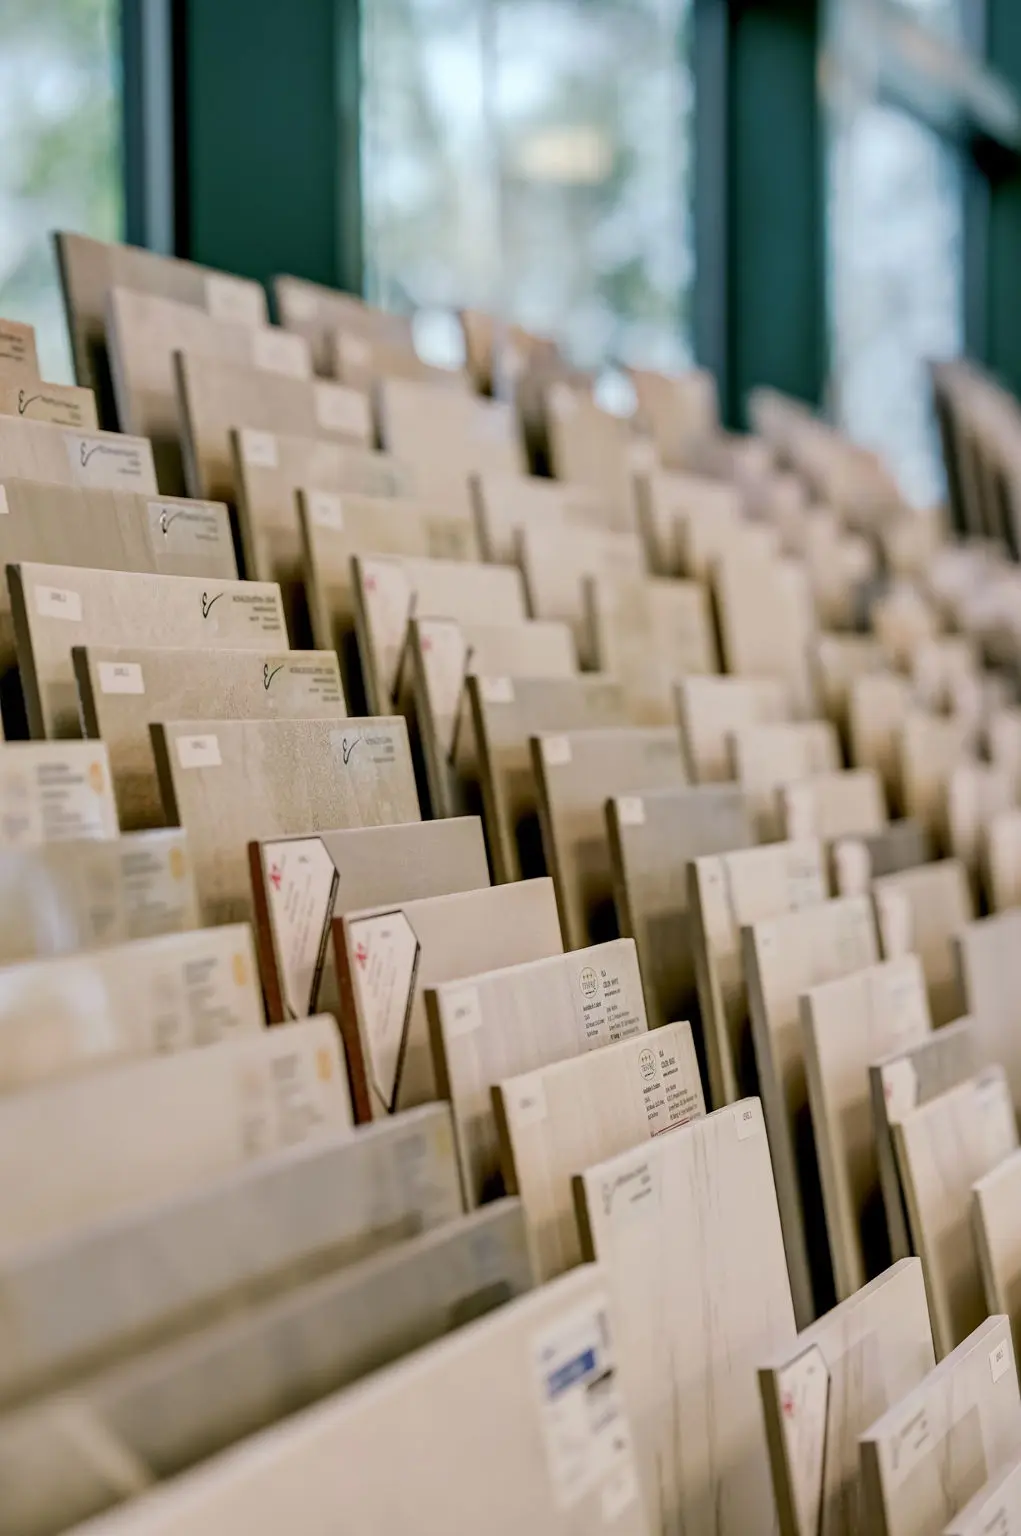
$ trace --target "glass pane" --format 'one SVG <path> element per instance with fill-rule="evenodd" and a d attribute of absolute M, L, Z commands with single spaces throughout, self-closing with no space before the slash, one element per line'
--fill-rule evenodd
<path fill-rule="evenodd" d="M 0 17 L 0 313 L 36 326 L 42 375 L 53 382 L 70 382 L 72 372 L 50 231 L 58 226 L 108 239 L 120 239 L 122 227 L 122 184 L 120 138 L 118 0 L 1 0 Z"/>

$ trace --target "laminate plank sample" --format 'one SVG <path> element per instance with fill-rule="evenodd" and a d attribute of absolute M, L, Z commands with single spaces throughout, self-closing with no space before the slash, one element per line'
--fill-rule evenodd
<path fill-rule="evenodd" d="M 843 895 L 863 894 L 868 890 L 873 879 L 924 865 L 932 859 L 931 841 L 923 828 L 912 820 L 901 820 L 889 824 L 880 832 L 864 836 L 842 837 L 836 840 L 831 851 L 836 894 Z"/>
<path fill-rule="evenodd" d="M 871 1425 L 859 1441 L 868 1530 L 879 1536 L 926 1536 L 939 1531 L 966 1504 L 996 1470 L 1021 1450 L 1021 1405 L 1007 1319 L 996 1317 L 987 1319 L 911 1391 Z"/>
<path fill-rule="evenodd" d="M 221 721 L 166 722 L 151 726 L 153 746 L 167 822 L 188 832 L 204 922 L 242 921 L 252 915 L 247 860 L 247 843 L 332 829 L 381 825 L 419 820 L 419 807 L 404 719 L 387 717 L 340 724 L 330 720 Z"/>
<path fill-rule="evenodd" d="M 722 482 L 688 474 L 655 471 L 637 479 L 637 500 L 638 522 L 650 571 L 659 576 L 690 575 L 703 582 L 708 578 L 712 561 L 729 536 L 737 540 L 744 521 L 744 500 L 738 488 Z M 683 560 L 683 552 L 690 555 L 690 560 Z"/>
<path fill-rule="evenodd" d="M 570 624 L 582 666 L 590 671 L 596 667 L 596 644 L 586 600 L 586 581 L 590 578 L 617 578 L 625 575 L 636 581 L 644 576 L 644 557 L 640 541 L 634 534 L 553 525 L 545 527 L 526 526 L 519 534 L 517 554 L 527 593 L 529 611 L 532 617 Z"/>
<path fill-rule="evenodd" d="M 859 1463 L 858 1436 L 923 1380 L 935 1363 L 921 1264 L 911 1257 L 886 1270 L 799 1335 L 792 1346 L 758 1371 L 782 1536 L 867 1536 L 869 1527 Z"/>
<path fill-rule="evenodd" d="M 926 980 L 933 1023 L 938 1028 L 967 1012 L 965 993 L 958 967 L 955 941 L 974 918 L 974 902 L 963 865 L 957 860 L 949 859 L 875 879 L 872 888 L 877 920 L 884 956 L 891 958 L 912 951 L 919 954 Z"/>
<path fill-rule="evenodd" d="M 11 381 L 0 357 L 0 413 L 22 419 L 41 421 L 86 432 L 95 432 L 99 427 L 94 393 L 90 390 L 73 386 L 39 381 L 27 384 Z"/>
<path fill-rule="evenodd" d="M 675 684 L 685 675 L 715 674 L 719 669 L 708 594 L 700 583 L 660 578 L 623 578 L 585 579 L 584 590 L 595 668 L 615 676 L 624 686 L 634 724 L 673 724 L 676 720 Z"/>
<path fill-rule="evenodd" d="M 911 709 L 911 691 L 909 682 L 901 675 L 892 672 L 876 671 L 857 677 L 851 682 L 848 705 L 848 723 L 850 762 L 854 767 L 874 769 L 882 778 L 888 802 L 905 814 L 901 778 L 901 731 Z"/>
<path fill-rule="evenodd" d="M 1010 1319 L 1016 1359 L 1021 1342 L 1021 1233 L 1017 1219 L 1021 1194 L 1021 1152 L 1015 1152 L 974 1182 L 971 1193 L 971 1221 L 982 1281 L 985 1304 L 991 1314 L 1006 1314 Z"/>
<path fill-rule="evenodd" d="M 727 553 L 714 562 L 712 583 L 723 656 L 727 672 L 740 676 L 779 679 L 794 711 L 800 715 L 813 714 L 813 682 L 808 661 L 816 622 L 805 568 L 799 561 L 780 559 L 766 561 L 745 551 Z"/>
<path fill-rule="evenodd" d="M 440 1096 L 451 1103 L 466 1203 L 472 1209 L 502 1191 L 497 1128 L 492 1103 L 492 1088 L 503 1079 L 646 1032 L 647 1026 L 637 954 L 632 940 L 617 940 L 608 944 L 476 974 L 464 974 L 457 980 L 425 991 L 431 1050 Z"/>
<path fill-rule="evenodd" d="M 650 1529 L 663 1532 L 683 1528 L 693 1536 L 752 1536 L 777 1530 L 767 1446 L 754 1375 L 759 1362 L 793 1343 L 795 1327 L 767 1141 L 759 1102 L 748 1099 L 586 1170 L 575 1182 L 584 1253 L 604 1265 L 620 1338 L 622 1386 L 633 1424 L 642 1490 L 650 1513 Z"/>
<path fill-rule="evenodd" d="M 0 742 L 0 847 L 21 849 L 47 843 L 90 838 L 117 838 L 118 826 L 107 752 L 104 743 L 86 742 Z"/>
<path fill-rule="evenodd" d="M 867 897 L 842 898 L 754 922 L 742 929 L 742 945 L 755 1055 L 775 1173 L 796 1314 L 804 1327 L 825 1308 L 833 1293 L 817 1162 L 812 1134 L 800 1016 L 800 998 L 808 989 L 875 964 L 879 957 L 871 905 Z"/>
<path fill-rule="evenodd" d="M 827 720 L 743 725 L 730 734 L 731 777 L 740 785 L 748 799 L 759 842 L 780 841 L 783 835 L 778 797 L 779 788 L 793 781 L 837 772 L 840 765 L 839 745 L 835 729 Z M 814 827 L 803 831 L 800 826 L 796 832 L 788 829 L 788 837 L 822 837 Z"/>
<path fill-rule="evenodd" d="M 800 1003 L 808 1093 L 837 1299 L 844 1301 L 890 1263 L 890 1245 L 885 1223 L 873 1132 L 869 1077 L 869 1065 L 928 1038 L 932 1029 L 924 978 L 917 955 L 905 955 L 808 990 Z"/>
<path fill-rule="evenodd" d="M 34 327 L 11 319 L 0 319 L 0 368 L 6 375 L 27 381 L 38 380 L 40 376 Z"/>
<path fill-rule="evenodd" d="M 316 371 L 328 376 L 332 359 L 334 334 L 339 327 L 349 335 L 384 341 L 392 347 L 402 347 L 413 353 L 412 327 L 409 317 L 384 311 L 368 304 L 358 296 L 292 276 L 278 275 L 272 281 L 276 309 L 284 326 L 306 338 L 312 347 Z"/>
<path fill-rule="evenodd" d="M 597 489 L 582 485 L 560 482 L 537 476 L 481 473 L 472 478 L 473 507 L 481 557 L 490 563 L 515 564 L 517 560 L 517 534 L 526 527 L 564 526 L 568 528 L 612 530 L 620 520 Z"/>
<path fill-rule="evenodd" d="M 347 713 L 336 654 L 332 652 L 166 648 L 89 645 L 74 647 L 72 654 L 85 736 L 106 742 L 121 826 L 125 831 L 162 825 L 164 818 L 150 732 L 152 722 L 179 719 L 345 719 Z"/>
<path fill-rule="evenodd" d="M 441 1097 L 430 1044 L 425 1001 L 426 990 L 440 983 L 503 966 L 512 966 L 561 954 L 563 948 L 551 881 L 543 880 L 424 898 L 381 909 L 345 913 L 333 923 L 333 938 L 341 998 L 341 1028 L 346 1048 L 356 1119 L 361 1122 Z"/>
<path fill-rule="evenodd" d="M 144 1202 L 185 1192 L 251 1160 L 350 1124 L 350 1107 L 336 1024 L 325 1015 L 163 1057 L 122 1063 L 100 1072 L 39 1087 L 0 1099 L 0 1140 L 5 1168 L 18 1168 L 17 1182 L 8 1180 L 2 1246 L 4 1252 L 66 1232 Z"/>
<path fill-rule="evenodd" d="M 959 1512 L 944 1529 L 943 1536 L 1001 1536 L 1017 1536 L 1021 1529 L 1021 1456 L 1016 1456 L 1004 1464 Z"/>
<path fill-rule="evenodd" d="M 0 482 L 12 477 L 82 489 L 134 492 L 156 497 L 158 490 L 151 446 L 147 439 L 110 432 L 81 432 L 59 427 L 48 422 L 0 415 Z"/>
<path fill-rule="evenodd" d="M 954 768 L 969 758 L 972 744 L 972 729 L 970 723 L 959 718 L 936 716 L 911 708 L 901 724 L 899 736 L 899 769 L 904 814 L 922 823 L 940 846 L 947 846 L 947 833 L 945 811 L 946 788 Z"/>
<path fill-rule="evenodd" d="M 476 473 L 523 474 L 528 467 L 516 412 L 508 402 L 480 398 L 445 386 L 404 379 L 381 380 L 376 395 L 380 440 L 385 449 L 411 469 L 419 494 L 453 508 L 471 510 L 470 478 Z"/>
<path fill-rule="evenodd" d="M 697 783 L 724 782 L 732 779 L 729 739 L 733 732 L 747 726 L 783 721 L 789 717 L 789 708 L 781 685 L 773 680 L 758 680 L 730 677 L 687 677 L 677 684 L 676 699 L 688 769 L 692 780 Z"/>
<path fill-rule="evenodd" d="M 688 1122 L 706 1111 L 690 1025 L 685 1022 L 664 1025 L 652 1035 L 641 1034 L 504 1079 L 493 1086 L 493 1104 L 500 1144 L 500 1160 L 505 1187 L 521 1199 L 534 1271 L 541 1284 L 581 1262 L 580 1238 L 572 1191 L 574 1174 Z"/>
<path fill-rule="evenodd" d="M 880 834 L 887 822 L 886 806 L 881 780 L 873 770 L 845 770 L 820 774 L 781 786 L 778 792 L 780 827 L 789 839 L 815 837 L 825 842 L 832 842 L 847 836 Z"/>
<path fill-rule="evenodd" d="M 958 972 L 968 1012 L 980 1041 L 984 1060 L 1000 1062 L 1006 1072 L 1016 1113 L 1021 1113 L 1021 1042 L 1018 1038 L 1017 1021 L 1018 984 L 1021 977 L 1021 910 L 1016 909 L 963 925 L 954 938 Z"/>

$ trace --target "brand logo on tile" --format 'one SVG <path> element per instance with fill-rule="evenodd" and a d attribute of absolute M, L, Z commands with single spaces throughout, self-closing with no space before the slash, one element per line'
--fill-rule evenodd
<path fill-rule="evenodd" d="M 580 974 L 579 983 L 581 991 L 584 997 L 589 998 L 593 997 L 598 989 L 598 978 L 595 971 L 590 967 L 586 967 Z"/>
<path fill-rule="evenodd" d="M 221 592 L 211 597 L 204 591 L 201 598 L 202 614 L 204 619 L 208 617 L 211 610 L 224 594 Z"/>
<path fill-rule="evenodd" d="M 160 531 L 167 537 L 169 529 L 178 518 L 184 515 L 183 510 L 177 510 L 173 512 L 163 510 L 160 515 L 159 522 Z"/>
<path fill-rule="evenodd" d="M 648 1049 L 643 1049 L 639 1058 L 640 1071 L 643 1078 L 650 1078 L 656 1075 L 656 1063 L 654 1053 Z"/>
<path fill-rule="evenodd" d="M 272 682 L 274 677 L 283 669 L 283 663 L 271 669 L 270 664 L 266 663 L 263 670 L 263 683 L 264 689 L 268 691 Z"/>
<path fill-rule="evenodd" d="M 321 1081 L 330 1082 L 332 1075 L 332 1063 L 329 1051 L 324 1047 L 319 1047 L 316 1053 L 316 1070 Z"/>
<path fill-rule="evenodd" d="M 350 739 L 344 736 L 341 743 L 343 764 L 347 765 L 356 747 L 360 744 L 362 737 L 358 736 Z"/>
<path fill-rule="evenodd" d="M 795 1403 L 793 1394 L 789 1393 L 783 1393 L 782 1402 L 782 1412 L 785 1418 L 793 1418 L 795 1414 Z"/>
<path fill-rule="evenodd" d="M 362 968 L 366 966 L 368 959 L 368 951 L 367 947 L 363 941 L 359 941 L 355 950 L 355 958 L 358 965 Z"/>

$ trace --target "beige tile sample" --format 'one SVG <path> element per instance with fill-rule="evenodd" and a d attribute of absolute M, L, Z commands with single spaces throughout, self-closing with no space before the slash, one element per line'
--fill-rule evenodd
<path fill-rule="evenodd" d="M 781 786 L 816 775 L 835 773 L 840 765 L 839 745 L 835 729 L 827 720 L 742 725 L 730 734 L 731 775 L 745 792 L 755 822 L 758 841 L 779 841 L 783 835 L 780 823 L 778 792 Z M 788 837 L 822 837 L 815 827 L 787 829 Z"/>
<path fill-rule="evenodd" d="M 760 1366 L 758 1373 L 782 1536 L 864 1536 L 870 1530 L 859 1466 L 858 1435 L 920 1382 L 934 1366 L 933 1347 L 920 1262 L 910 1257 L 891 1267 L 800 1334 L 787 1351 Z"/>
<path fill-rule="evenodd" d="M 883 953 L 889 959 L 913 950 L 920 957 L 926 980 L 933 1023 L 938 1028 L 966 1012 L 965 994 L 957 966 L 955 939 L 974 918 L 974 905 L 965 870 L 958 860 L 949 859 L 875 879 L 872 890 Z"/>
<path fill-rule="evenodd" d="M 985 839 L 985 872 L 988 900 L 993 911 L 1001 912 L 1011 907 L 1021 906 L 1021 810 L 1008 810 L 993 817 L 989 823 Z"/>
<path fill-rule="evenodd" d="M 244 919 L 252 912 L 247 856 L 248 842 L 350 827 L 381 825 L 419 819 L 419 808 L 405 724 L 401 718 L 383 716 L 342 723 L 329 720 L 221 721 L 166 722 L 152 726 L 153 746 L 167 821 L 188 832 L 204 921 L 211 923 Z"/>
<path fill-rule="evenodd" d="M 800 1014 L 800 997 L 811 988 L 875 964 L 879 952 L 871 906 L 867 896 L 838 899 L 754 922 L 742 929 L 742 946 L 756 1063 L 773 1160 L 796 1315 L 805 1327 L 829 1302 L 832 1286 L 816 1155 L 811 1130 Z"/>
<path fill-rule="evenodd" d="M 371 327 L 354 327 L 346 317 L 326 341 L 331 354 L 328 374 L 349 387 L 370 393 L 383 378 L 404 378 L 462 390 L 470 390 L 471 384 L 465 370 L 434 365 L 422 360 L 413 349 L 410 336 L 402 336 L 399 340 L 370 332 Z M 376 311 L 383 321 L 391 322 L 397 318 L 382 311 Z"/>
<path fill-rule="evenodd" d="M 855 678 L 851 682 L 848 703 L 849 750 L 851 764 L 858 768 L 872 768 L 881 775 L 889 804 L 899 806 L 904 814 L 901 778 L 901 732 L 911 710 L 911 688 L 906 678 L 893 672 L 875 671 Z"/>
<path fill-rule="evenodd" d="M 338 328 L 353 336 L 384 341 L 391 347 L 403 347 L 413 354 L 412 325 L 409 317 L 385 311 L 368 304 L 358 296 L 293 276 L 277 275 L 272 280 L 276 308 L 283 325 L 308 339 L 312 347 L 317 372 L 328 375 L 333 355 L 333 337 Z"/>
<path fill-rule="evenodd" d="M 59 427 L 48 422 L 0 415 L 0 482 L 13 477 L 84 489 L 126 491 L 155 496 L 158 491 L 151 446 L 147 439 L 110 432 L 84 432 Z"/>
<path fill-rule="evenodd" d="M 932 1028 L 923 973 L 917 956 L 909 954 L 812 988 L 802 995 L 800 1006 L 808 1093 L 837 1299 L 844 1300 L 880 1272 L 890 1262 L 890 1245 L 885 1223 L 873 1131 L 869 1076 L 870 1064 L 929 1037 Z"/>
<path fill-rule="evenodd" d="M 332 652 L 179 648 L 157 649 L 86 644 L 74 647 L 73 659 L 85 736 L 102 739 L 108 748 L 121 828 L 128 830 L 162 825 L 164 818 L 149 727 L 152 722 L 179 719 L 345 719 L 346 707 L 336 655 Z"/>
<path fill-rule="evenodd" d="M 555 381 L 545 392 L 544 404 L 551 470 L 557 480 L 595 487 L 624 510 L 630 506 L 634 495 L 632 476 L 634 461 L 631 453 L 638 440 L 630 422 L 601 408 L 588 392 Z M 648 448 L 652 463 L 656 463 L 655 452 L 650 442 Z"/>
<path fill-rule="evenodd" d="M 248 1160 L 315 1137 L 349 1123 L 350 1107 L 336 1024 L 325 1016 L 240 1035 L 195 1051 L 119 1064 L 103 1071 L 42 1086 L 0 1100 L 0 1142 L 6 1167 L 19 1167 L 18 1187 L 9 1186 L 5 1203 L 3 1251 L 65 1232 L 144 1202 L 178 1194 L 230 1171 Z"/>
<path fill-rule="evenodd" d="M 602 577 L 612 579 L 625 575 L 637 581 L 644 575 L 644 555 L 637 535 L 553 525 L 543 527 L 527 526 L 518 534 L 518 558 L 524 579 L 531 617 L 570 623 L 582 665 L 589 670 L 596 666 L 596 646 L 586 601 L 586 579 Z"/>
<path fill-rule="evenodd" d="M 684 1528 L 691 1536 L 766 1535 L 777 1530 L 767 1448 L 755 1378 L 759 1363 L 794 1342 L 795 1328 L 767 1140 L 759 1102 L 746 1100 L 587 1169 L 576 1182 L 584 1254 L 604 1265 L 620 1338 L 622 1388 L 631 1413 L 642 1488 L 655 1532 Z"/>
<path fill-rule="evenodd" d="M 623 685 L 635 724 L 673 724 L 676 719 L 675 685 L 682 676 L 714 674 L 719 668 L 707 590 L 698 582 L 627 577 L 586 579 L 585 595 L 595 668 L 615 676 Z"/>
<path fill-rule="evenodd" d="M 526 470 L 526 459 L 517 416 L 512 406 L 506 402 L 481 398 L 447 387 L 413 380 L 387 379 L 379 383 L 376 396 L 381 441 L 384 447 L 412 470 L 419 493 L 431 499 L 438 495 L 449 505 L 471 509 L 470 477 L 476 473 L 519 474 Z"/>
<path fill-rule="evenodd" d="M 1021 1194 L 1021 1152 L 1014 1152 L 974 1182 L 971 1193 L 971 1221 L 982 1280 L 985 1305 L 991 1314 L 1006 1314 L 1010 1319 L 1016 1359 L 1021 1341 L 1021 1232 L 1017 1219 Z"/>
<path fill-rule="evenodd" d="M 780 830 L 789 838 L 815 837 L 828 843 L 849 836 L 871 836 L 879 834 L 887 824 L 886 804 L 881 780 L 873 769 L 825 772 L 782 786 L 778 792 Z"/>
<path fill-rule="evenodd" d="M 686 474 L 660 471 L 638 477 L 637 488 L 638 521 L 650 571 L 659 576 L 676 576 L 685 571 L 701 580 L 708 578 L 711 560 L 728 538 L 738 539 L 744 516 L 743 497 L 737 488 L 719 481 Z M 690 554 L 690 561 L 682 561 L 682 554 Z"/>
<path fill-rule="evenodd" d="M 103 742 L 19 742 L 0 744 L 0 847 L 22 848 L 73 839 L 118 837 L 118 826 L 107 752 Z"/>
<path fill-rule="evenodd" d="M 779 679 L 796 713 L 811 714 L 813 684 L 809 662 L 815 622 L 805 568 L 799 561 L 779 559 L 770 561 L 744 553 L 727 553 L 714 563 L 712 581 L 723 656 L 727 672 L 742 676 Z"/>
<path fill-rule="evenodd" d="M 98 425 L 95 397 L 91 390 L 63 384 L 38 382 L 28 383 L 10 381 L 2 358 L 0 358 L 0 414 L 91 432 L 97 431 Z"/>
<path fill-rule="evenodd" d="M 517 561 L 517 534 L 526 527 L 613 528 L 618 521 L 611 507 L 597 489 L 535 476 L 484 473 L 473 476 L 472 487 L 475 521 L 482 558 L 493 563 L 512 564 Z"/>
<path fill-rule="evenodd" d="M 653 1033 L 638 1035 L 504 1079 L 493 1086 L 493 1105 L 500 1142 L 500 1159 L 505 1187 L 521 1199 L 535 1274 L 541 1284 L 582 1261 L 571 1179 L 581 1171 L 675 1128 L 706 1112 L 690 1025 L 684 1022 L 664 1025 Z"/>
<path fill-rule="evenodd" d="M 996 1317 L 984 1320 L 966 1340 L 868 1428 L 859 1441 L 869 1532 L 879 1536 L 923 1536 L 940 1531 L 984 1484 L 990 1475 L 1021 1450 L 1021 1405 L 1007 1319 Z"/>
<path fill-rule="evenodd" d="M 430 1045 L 424 992 L 445 981 L 562 954 L 563 949 L 551 881 L 542 880 L 423 898 L 369 911 L 347 912 L 333 923 L 333 938 L 341 998 L 340 1022 L 346 1050 L 356 1119 L 361 1122 L 441 1097 Z"/>
<path fill-rule="evenodd" d="M 944 1529 L 943 1536 L 1004 1536 L 1017 1536 L 1021 1529 L 1021 1454 L 1006 1462 L 959 1512 Z"/>
<path fill-rule="evenodd" d="M 647 1026 L 637 954 L 632 940 L 623 940 L 483 973 L 470 973 L 425 991 L 433 1063 L 440 1096 L 451 1103 L 467 1207 L 473 1208 L 502 1190 L 498 1136 L 491 1095 L 494 1085 L 506 1078 L 645 1033 Z"/>
<path fill-rule="evenodd" d="M 964 762 L 953 768 L 946 783 L 946 804 L 945 809 L 948 851 L 963 862 L 976 889 L 985 884 L 986 854 L 991 828 L 995 818 L 1010 811 L 1016 803 L 1014 787 L 1009 774 L 1001 768 L 978 762 Z"/>
<path fill-rule="evenodd" d="M 923 828 L 909 818 L 889 823 L 881 832 L 860 836 L 843 836 L 834 841 L 831 851 L 835 890 L 838 895 L 861 894 L 868 890 L 873 879 L 921 866 L 932 860 L 931 841 Z"/>
<path fill-rule="evenodd" d="M 27 381 L 38 380 L 40 376 L 34 327 L 11 319 L 0 318 L 0 368 L 6 375 Z"/>
<path fill-rule="evenodd" d="M 702 783 L 732 780 L 729 740 L 731 733 L 748 726 L 784 721 L 789 717 L 789 708 L 781 685 L 773 680 L 758 680 L 730 677 L 688 677 L 679 682 L 675 693 L 688 769 L 694 782 Z"/>
<path fill-rule="evenodd" d="M 1015 909 L 963 925 L 954 936 L 957 966 L 967 1011 L 979 1036 L 984 1060 L 999 1062 L 1005 1070 L 1016 1112 L 1021 1114 L 1021 1041 L 1018 1037 L 1018 986 L 1021 973 L 1021 910 Z"/>
<path fill-rule="evenodd" d="M 822 712 L 835 723 L 843 734 L 848 733 L 850 704 L 854 686 L 859 678 L 873 675 L 883 669 L 884 662 L 882 648 L 872 636 L 853 633 L 824 633 L 819 636 L 814 655 L 817 691 Z"/>
<path fill-rule="evenodd" d="M 939 841 L 946 840 L 945 799 L 948 782 L 955 767 L 969 758 L 971 746 L 971 726 L 960 718 L 935 716 L 914 708 L 907 713 L 900 728 L 899 747 L 899 770 L 904 814 L 918 820 Z"/>
<path fill-rule="evenodd" d="M 758 1086 L 750 1029 L 741 930 L 748 924 L 825 901 L 830 893 L 824 852 L 819 842 L 777 844 L 694 859 L 689 868 L 689 904 L 692 918 L 696 976 L 711 1097 L 714 1107 L 721 1108 Z"/>

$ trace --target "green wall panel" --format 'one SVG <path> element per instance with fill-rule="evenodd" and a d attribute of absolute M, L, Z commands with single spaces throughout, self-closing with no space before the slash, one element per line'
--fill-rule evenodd
<path fill-rule="evenodd" d="M 990 167 L 991 183 L 989 207 L 988 273 L 986 331 L 987 364 L 1017 393 L 1021 393 L 1021 169 L 1016 160 L 996 157 Z M 987 27 L 989 62 L 1021 92 L 1021 0 L 988 0 Z"/>

